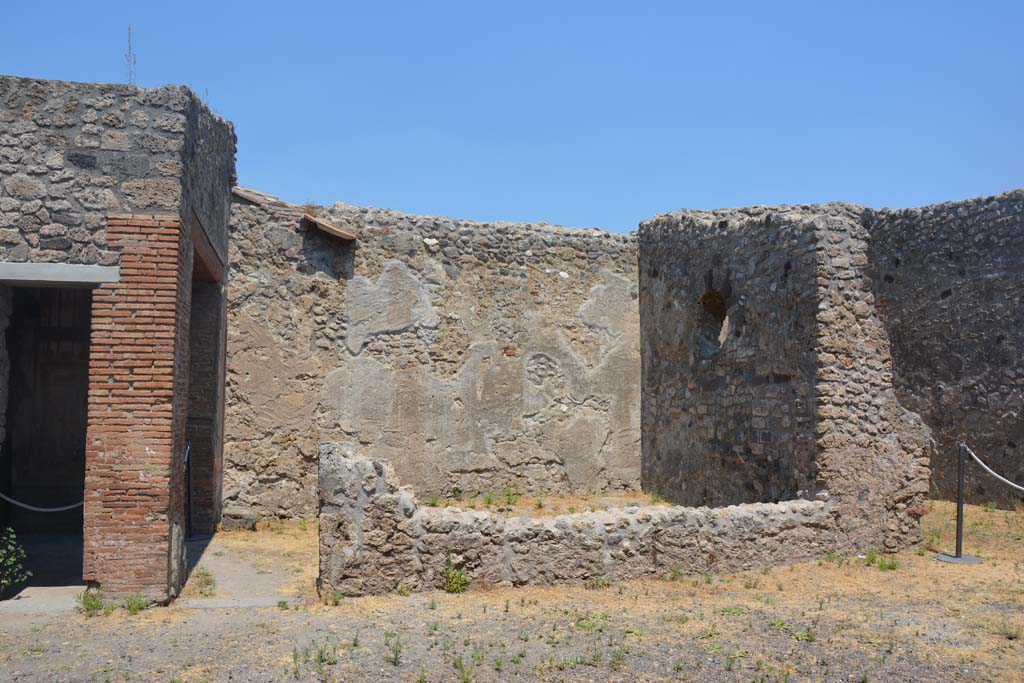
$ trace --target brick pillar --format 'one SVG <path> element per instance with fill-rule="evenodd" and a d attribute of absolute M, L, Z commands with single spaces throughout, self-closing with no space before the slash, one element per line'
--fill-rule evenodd
<path fill-rule="evenodd" d="M 84 579 L 100 582 L 111 595 L 142 591 L 156 600 L 175 594 L 180 586 L 182 554 L 180 543 L 181 499 L 181 464 L 185 416 L 187 412 L 188 316 L 191 274 L 191 243 L 176 216 L 113 215 L 108 218 L 107 247 L 120 252 L 120 283 L 99 286 L 93 293 L 90 359 L 84 522 Z"/>

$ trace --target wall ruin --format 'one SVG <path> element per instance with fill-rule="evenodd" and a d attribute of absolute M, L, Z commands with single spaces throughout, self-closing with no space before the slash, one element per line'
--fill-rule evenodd
<path fill-rule="evenodd" d="M 718 212 L 688 212 L 643 223 L 640 234 L 641 332 L 644 369 L 643 399 L 644 487 L 682 505 L 726 505 L 750 502 L 774 502 L 798 497 L 814 487 L 815 436 L 812 422 L 816 359 L 817 265 L 815 232 L 797 220 L 775 220 L 763 210 L 750 209 Z"/>
<path fill-rule="evenodd" d="M 510 585 L 546 585 L 602 579 L 611 581 L 702 572 L 738 571 L 820 557 L 833 547 L 833 535 L 828 529 L 830 518 L 822 501 L 792 501 L 776 504 L 752 504 L 713 509 L 670 506 L 635 507 L 540 518 L 505 518 L 491 512 L 421 506 L 410 487 L 399 487 L 392 465 L 352 455 L 346 445 L 324 444 L 320 454 L 320 572 L 318 587 L 322 596 L 380 594 L 399 589 L 426 590 L 443 587 L 443 571 L 447 564 L 465 571 L 475 582 Z"/>
<path fill-rule="evenodd" d="M 678 212 L 643 222 L 640 232 L 641 324 L 643 343 L 643 394 L 644 486 L 680 503 L 718 505 L 797 498 L 824 500 L 839 536 L 838 547 L 896 549 L 919 540 L 917 520 L 927 489 L 930 442 L 927 427 L 899 405 L 893 387 L 888 335 L 875 308 L 867 264 L 868 233 L 861 222 L 862 208 L 839 204 L 823 206 L 767 207 L 710 212 Z M 721 298 L 721 337 L 705 332 L 708 292 Z"/>
<path fill-rule="evenodd" d="M 496 492 L 508 487 L 524 492 L 635 490 L 639 485 L 639 363 L 635 241 L 623 235 L 522 224 L 483 224 L 346 206 L 307 207 L 325 220 L 359 235 L 355 244 L 337 239 L 300 220 L 302 208 L 267 199 L 263 201 L 236 200 L 232 225 L 225 489 L 225 525 L 248 524 L 261 515 L 310 516 L 316 514 L 316 457 L 320 441 L 347 442 L 355 452 L 391 463 L 424 496 Z"/>
<path fill-rule="evenodd" d="M 998 196 L 903 210 L 866 211 L 865 223 L 870 231 L 869 268 L 877 305 L 893 342 L 894 382 L 901 404 L 920 415 L 931 428 L 936 441 L 932 483 L 933 494 L 946 498 L 956 497 L 957 445 L 965 439 L 992 468 L 1014 481 L 1024 481 L 1024 457 L 1021 450 L 1024 439 L 1024 350 L 1024 190 Z M 1009 505 L 1021 496 L 972 466 L 967 469 L 967 499 L 976 504 L 994 501 Z"/>
<path fill-rule="evenodd" d="M 13 273 L 12 264 L 26 264 L 34 274 L 40 264 L 107 267 L 102 285 L 93 280 L 86 443 L 83 540 L 84 580 L 100 581 L 113 594 L 141 591 L 158 600 L 175 594 L 184 580 L 185 460 L 190 375 L 189 322 L 194 264 L 201 264 L 206 276 L 220 277 L 227 251 L 227 224 L 234 173 L 235 138 L 232 126 L 214 115 L 187 88 L 169 87 L 147 90 L 130 86 L 71 83 L 0 76 L 0 261 Z M 21 286 L 17 277 L 8 276 L 7 286 Z"/>
<path fill-rule="evenodd" d="M 425 497 L 515 490 L 550 494 L 647 489 L 688 505 L 743 505 L 713 511 L 625 512 L 607 518 L 507 521 L 414 508 L 420 565 L 436 565 L 435 525 L 470 543 L 484 525 L 489 549 L 476 554 L 481 577 L 534 581 L 509 564 L 491 565 L 488 552 L 515 553 L 517 538 L 554 538 L 604 550 L 559 574 L 557 541 L 551 559 L 536 581 L 604 573 L 649 574 L 674 552 L 648 540 L 696 533 L 704 556 L 686 567 L 708 566 L 709 553 L 729 552 L 744 562 L 748 551 L 704 535 L 719 522 L 752 547 L 794 513 L 808 518 L 783 530 L 804 550 L 897 549 L 916 542 L 931 455 L 938 494 L 950 496 L 955 442 L 966 437 L 1001 472 L 1019 480 L 1021 471 L 1020 258 L 1024 193 L 901 211 L 873 211 L 846 204 L 671 213 L 642 223 L 639 237 L 537 225 L 469 222 L 348 206 L 300 207 L 249 191 L 230 201 L 235 134 L 186 89 L 78 84 L 0 77 L 0 259 L 9 274 L 14 264 L 117 265 L 118 275 L 92 291 L 84 572 L 116 591 L 171 595 L 184 578 L 185 444 L 193 440 L 205 510 L 194 522 L 208 532 L 218 519 L 221 429 L 225 431 L 223 523 L 250 524 L 261 516 L 311 517 L 322 492 L 330 515 L 342 489 L 317 488 L 320 444 L 331 443 L 351 462 L 386 463 Z M 971 499 L 1012 502 L 1012 495 L 973 473 Z M 356 242 L 339 239 L 302 218 L 305 212 L 358 235 Z M 0 343 L 0 403 L 7 403 L 9 350 Z M 14 281 L 0 284 L 0 327 L 6 327 Z M 610 533 L 617 524 L 640 551 L 634 559 Z M 351 580 L 344 563 L 327 567 L 331 584 Z M 223 275 L 230 254 L 231 282 L 225 311 Z M 229 347 L 227 390 L 222 387 L 224 343 Z M 427 586 L 437 578 L 424 568 L 415 580 Z M 780 549 L 760 547 L 771 562 Z"/>

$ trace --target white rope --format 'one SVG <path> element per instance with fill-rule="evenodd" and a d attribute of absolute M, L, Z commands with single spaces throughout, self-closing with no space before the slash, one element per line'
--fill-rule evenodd
<path fill-rule="evenodd" d="M 0 499 L 2 499 L 13 505 L 20 507 L 24 509 L 36 512 L 51 513 L 60 512 L 70 510 L 84 505 L 84 501 L 70 505 L 61 507 L 47 508 L 36 507 L 20 502 L 0 493 Z"/>
<path fill-rule="evenodd" d="M 1020 491 L 1024 492 L 1024 486 L 1019 485 L 1012 482 L 1001 476 L 995 472 L 984 463 L 966 444 L 961 444 L 965 449 L 980 466 L 993 477 L 1005 484 Z"/>

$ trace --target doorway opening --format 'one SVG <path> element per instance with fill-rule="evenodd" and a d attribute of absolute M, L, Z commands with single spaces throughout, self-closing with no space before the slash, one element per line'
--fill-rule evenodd
<path fill-rule="evenodd" d="M 14 499 L 33 507 L 51 508 L 80 503 L 84 495 L 87 410 L 92 291 L 86 288 L 10 287 L 10 319 L 4 338 L 7 353 L 6 374 L 7 396 L 2 449 L 0 453 L 0 491 Z M 82 583 L 83 510 L 81 506 L 61 512 L 38 512 L 0 501 L 0 526 L 11 526 L 26 553 L 26 568 L 33 572 L 28 585 L 44 586 L 75 585 Z"/>

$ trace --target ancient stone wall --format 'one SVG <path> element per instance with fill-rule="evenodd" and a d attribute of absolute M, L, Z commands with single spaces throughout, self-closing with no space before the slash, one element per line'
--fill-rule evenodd
<path fill-rule="evenodd" d="M 868 270 L 877 308 L 892 340 L 894 382 L 900 402 L 926 420 L 936 442 L 932 466 L 933 494 L 947 498 L 956 497 L 957 445 L 964 440 L 997 471 L 1016 482 L 1024 481 L 1024 242 L 1024 191 L 1019 190 L 998 196 L 903 210 L 866 211 L 865 223 L 869 231 Z M 967 467 L 967 498 L 976 504 L 992 501 L 1010 504 L 1018 495 L 974 466 Z"/>
<path fill-rule="evenodd" d="M 380 594 L 399 589 L 425 590 L 443 587 L 445 566 L 461 569 L 475 582 L 516 585 L 560 584 L 600 579 L 617 580 L 682 573 L 737 571 L 821 557 L 834 547 L 836 537 L 829 528 L 831 520 L 823 502 L 798 500 L 775 504 L 749 504 L 715 509 L 660 506 L 626 508 L 545 518 L 505 518 L 493 513 L 421 506 L 409 487 L 399 487 L 391 464 L 352 455 L 349 445 L 324 444 L 320 453 L 320 564 L 319 589 L 322 596 Z"/>
<path fill-rule="evenodd" d="M 522 224 L 483 224 L 346 206 L 311 208 L 323 219 L 359 235 L 355 244 L 330 236 L 300 219 L 301 209 L 280 203 L 237 201 L 233 211 L 229 300 L 229 352 L 225 479 L 225 524 L 241 523 L 260 515 L 311 516 L 316 512 L 316 457 L 320 441 L 346 442 L 354 451 L 389 463 L 424 496 L 514 489 L 548 493 L 637 489 L 639 485 L 639 315 L 637 306 L 635 241 L 623 235 Z"/>
<path fill-rule="evenodd" d="M 814 416 L 817 479 L 813 494 L 826 501 L 847 549 L 883 548 L 894 552 L 920 541 L 919 517 L 923 514 L 929 476 L 929 460 L 932 453 L 930 431 L 916 414 L 908 411 L 899 403 L 894 387 L 889 335 L 877 310 L 868 272 L 868 234 L 858 213 L 828 213 L 810 218 L 817 236 L 817 299 L 815 348 L 817 361 Z"/>
<path fill-rule="evenodd" d="M 232 197 L 230 189 L 235 183 L 234 154 L 236 139 L 233 127 L 211 112 L 201 101 L 192 95 L 184 112 L 185 137 L 181 152 L 183 171 L 181 187 L 181 215 L 194 230 L 201 227 L 221 263 L 226 265 Z"/>
<path fill-rule="evenodd" d="M 644 369 L 643 399 L 644 489 L 659 492 L 678 504 L 715 506 L 752 502 L 773 502 L 797 497 L 813 488 L 815 447 L 812 417 L 815 374 L 816 235 L 812 225 L 758 207 L 733 211 L 680 213 L 661 216 L 640 225 L 641 332 Z"/>
<path fill-rule="evenodd" d="M 224 250 L 229 196 L 227 185 L 233 180 L 234 134 L 231 125 L 210 114 L 188 89 L 175 86 L 149 90 L 129 86 L 70 83 L 0 76 L 0 261 L 117 265 L 117 253 L 107 247 L 105 221 L 108 213 L 180 213 L 188 225 L 194 207 L 208 229 L 219 231 Z"/>
<path fill-rule="evenodd" d="M 686 212 L 661 216 L 640 226 L 644 424 L 644 485 L 676 502 L 720 504 L 801 498 L 825 500 L 844 549 L 899 548 L 920 540 L 918 519 L 928 486 L 929 428 L 899 404 L 893 385 L 888 333 L 875 307 L 868 270 L 868 238 L 860 207 L 835 204 L 826 206 L 758 207 L 734 211 Z"/>
<path fill-rule="evenodd" d="M 118 265 L 120 281 L 98 286 L 93 297 L 84 525 L 84 576 L 118 593 L 142 590 L 156 599 L 175 594 L 181 585 L 184 571 L 185 432 L 189 387 L 189 319 L 193 256 L 199 250 L 216 253 L 205 266 L 203 276 L 216 279 L 225 262 L 235 145 L 233 127 L 213 114 L 186 88 L 170 87 L 148 90 L 128 86 L 85 84 L 0 77 L 0 262 Z"/>

